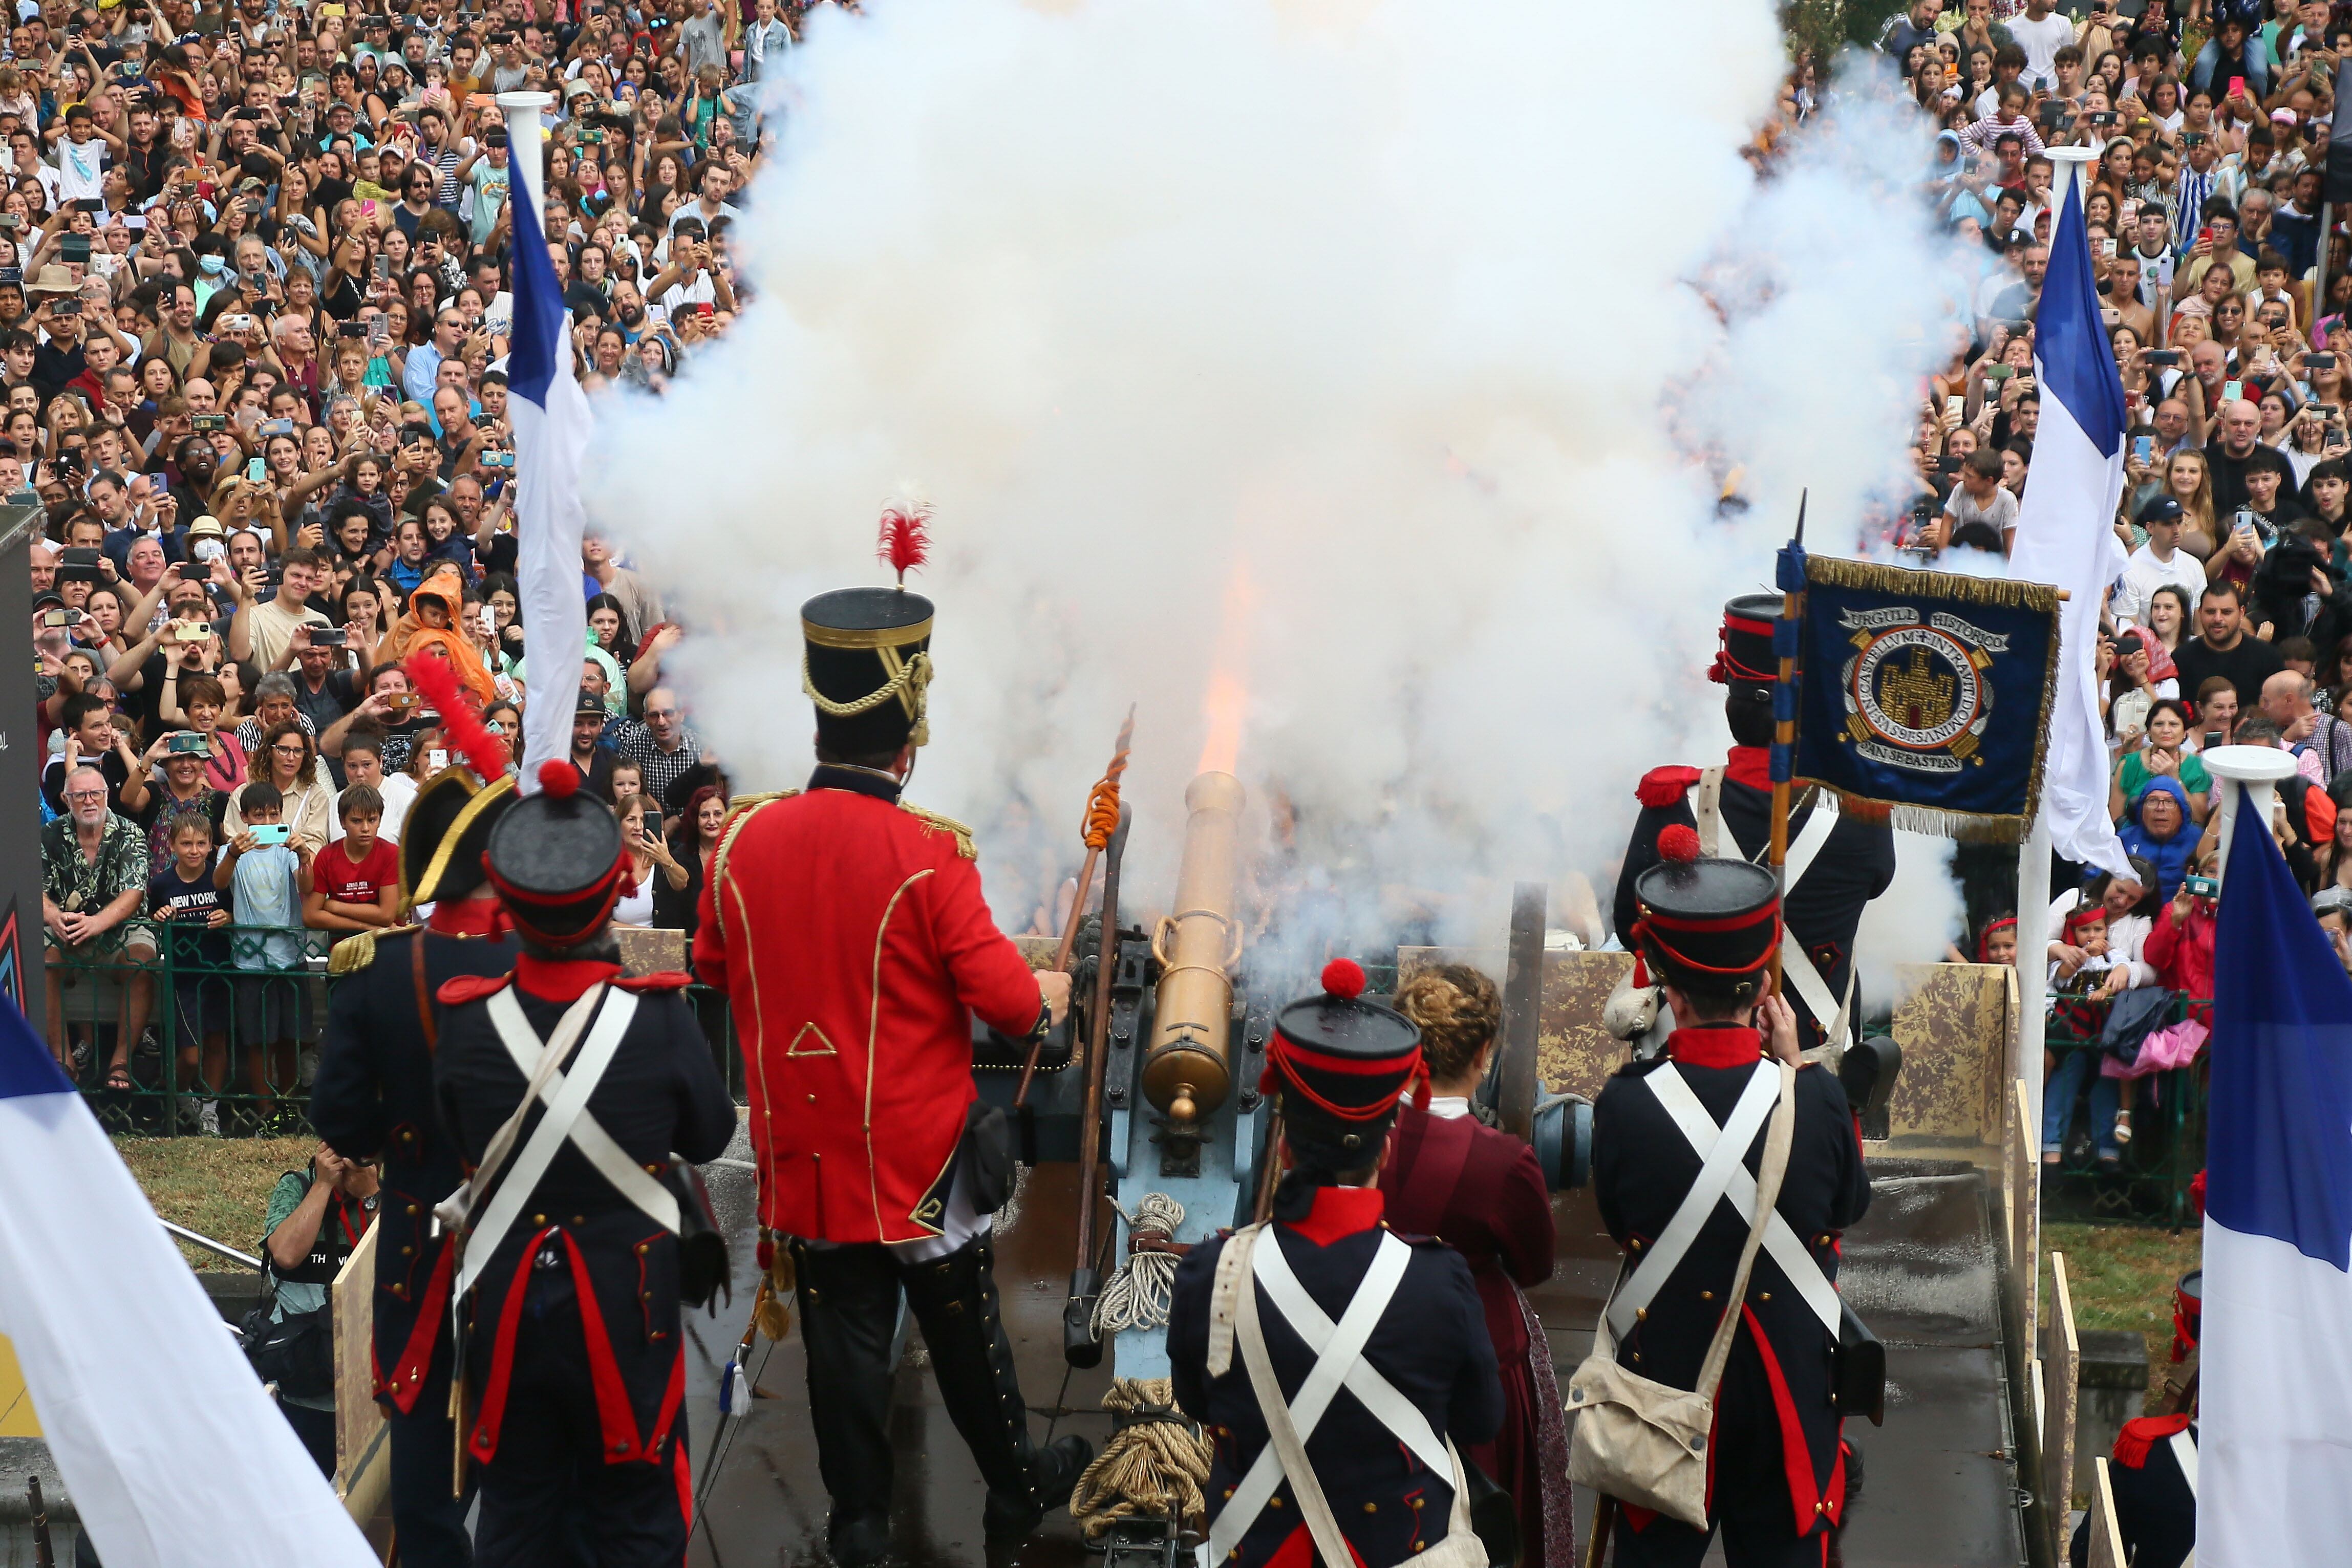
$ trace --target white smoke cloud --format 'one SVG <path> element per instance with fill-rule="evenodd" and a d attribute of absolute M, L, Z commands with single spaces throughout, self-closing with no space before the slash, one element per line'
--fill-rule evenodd
<path fill-rule="evenodd" d="M 1595 0 L 1501 0 L 1435 13 L 1395 0 L 1084 0 L 1053 15 L 1007 0 L 876 0 L 863 17 L 826 12 L 786 66 L 784 132 L 736 237 L 761 298 L 661 399 L 612 404 L 590 505 L 701 633 L 675 655 L 681 683 L 745 789 L 796 783 L 810 760 L 793 610 L 810 592 L 885 576 L 869 553 L 881 505 L 917 493 L 936 506 L 934 562 L 914 584 L 940 602 L 932 734 L 911 797 L 980 824 L 999 916 L 1016 930 L 1076 860 L 1078 812 L 1129 702 L 1137 704 L 1130 896 L 1164 902 L 1204 728 L 1203 696 L 1222 656 L 1248 695 L 1237 768 L 1258 810 L 1279 793 L 1266 880 L 1328 888 L 1322 922 L 1344 937 L 1490 937 L 1505 920 L 1510 880 L 1591 875 L 1604 910 L 1644 768 L 1721 756 L 1720 693 L 1702 681 L 1725 597 L 1764 586 L 1804 486 L 1817 549 L 1850 540 L 1862 503 L 1897 475 L 1945 262 L 1903 195 L 1926 164 L 1929 131 L 1898 109 L 1855 102 L 1761 186 L 1739 150 L 1770 110 L 1784 56 L 1767 0 L 1701 0 L 1679 12 L 1669 88 L 1635 68 L 1655 49 Z M 1906 908 L 1890 951 L 1931 957 L 1950 909 Z M 1720 476 L 1737 463 L 1752 508 L 1718 520 Z M 1237 581 L 1255 610 L 1226 624 Z"/>

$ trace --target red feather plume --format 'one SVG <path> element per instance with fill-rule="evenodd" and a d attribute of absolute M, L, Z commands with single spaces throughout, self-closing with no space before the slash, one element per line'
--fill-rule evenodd
<path fill-rule="evenodd" d="M 511 757 L 506 742 L 484 726 L 479 709 L 446 659 L 429 653 L 409 661 L 404 666 L 415 686 L 440 714 L 446 745 L 486 783 L 504 776 Z"/>
<path fill-rule="evenodd" d="M 906 573 L 927 562 L 929 544 L 928 528 L 930 514 L 928 505 L 908 507 L 891 507 L 881 515 L 877 558 L 894 570 L 902 587 Z"/>

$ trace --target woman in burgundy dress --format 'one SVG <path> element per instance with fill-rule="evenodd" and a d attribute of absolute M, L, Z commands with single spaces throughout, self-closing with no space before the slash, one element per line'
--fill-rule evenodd
<path fill-rule="evenodd" d="M 1427 1109 L 1402 1104 L 1381 1178 L 1390 1223 L 1398 1230 L 1439 1238 L 1461 1253 L 1473 1269 L 1508 1407 L 1496 1441 L 1470 1448 L 1465 1457 L 1512 1494 L 1520 1521 L 1521 1561 L 1528 1568 L 1570 1568 L 1573 1562 L 1564 1419 L 1549 1351 L 1540 1322 L 1519 1289 L 1549 1279 L 1553 1268 L 1555 1234 L 1549 1191 L 1533 1152 L 1522 1140 L 1483 1125 L 1471 1113 L 1470 1097 L 1486 1071 L 1501 1018 L 1496 984 L 1472 967 L 1446 964 L 1412 970 L 1400 984 L 1393 1006 L 1420 1027 L 1431 1085 Z"/>

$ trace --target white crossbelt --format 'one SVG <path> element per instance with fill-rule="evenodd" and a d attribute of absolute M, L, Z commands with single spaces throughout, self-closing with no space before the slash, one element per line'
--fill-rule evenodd
<path fill-rule="evenodd" d="M 1740 1132 L 1741 1114 L 1759 1095 L 1758 1083 L 1777 1080 L 1777 1067 L 1762 1061 L 1728 1124 L 1719 1129 L 1671 1061 L 1643 1079 L 1702 1161 L 1702 1176 L 1610 1310 L 1611 1329 L 1621 1339 L 1632 1331 L 1635 1311 L 1654 1296 L 1712 1213 L 1717 1201 L 1727 1198 L 1743 1222 L 1752 1224 L 1757 1197 L 1755 1181 L 1743 1161 L 1755 1133 L 1753 1124 Z M 1777 1210 L 1767 1219 L 1762 1246 L 1830 1335 L 1836 1338 L 1843 1322 L 1841 1298 L 1811 1253 Z M 1731 1151 L 1721 1189 L 1698 1207 L 1700 1192 L 1726 1146 Z M 1654 1277 L 1637 1299 L 1633 1290 L 1647 1275 Z M 1696 1220 L 1685 1225 L 1695 1208 Z M 1763 1097 L 1769 1111 L 1771 1095 Z"/>
<path fill-rule="evenodd" d="M 635 1016 L 636 997 L 608 987 L 569 1074 L 546 1065 L 545 1053 L 566 1046 L 560 1025 L 556 1040 L 541 1041 L 509 988 L 491 997 L 488 1010 L 501 1041 L 528 1079 L 535 1080 L 547 1110 L 480 1218 L 463 1239 L 457 1297 L 468 1291 L 510 1230 L 558 1150 L 569 1141 L 633 1204 L 670 1232 L 677 1231 L 680 1218 L 675 1197 L 617 1145 L 585 1108 Z"/>
<path fill-rule="evenodd" d="M 1748 1148 L 1776 1103 L 1779 1084 L 1778 1068 L 1770 1061 L 1758 1061 L 1750 1081 L 1713 1146 L 1703 1150 L 1702 1170 L 1667 1224 L 1611 1303 L 1609 1316 L 1612 1334 L 1622 1342 L 1672 1274 L 1709 1218 Z M 1671 1061 L 1652 1076 L 1676 1072 Z"/>
<path fill-rule="evenodd" d="M 1269 1228 L 1259 1228 L 1250 1238 L 1252 1274 L 1265 1289 L 1274 1307 L 1318 1359 L 1288 1408 L 1304 1446 L 1342 1385 L 1437 1474 L 1453 1477 L 1453 1459 L 1421 1412 L 1361 1356 L 1362 1350 L 1391 1301 L 1411 1260 L 1411 1248 L 1388 1232 L 1337 1325 L 1312 1301 L 1289 1269 Z M 1212 1524 L 1206 1542 L 1196 1551 L 1199 1568 L 1222 1564 L 1264 1511 L 1283 1477 L 1281 1459 L 1269 1441 Z M 1243 1244 L 1238 1235 L 1228 1246 Z"/>
<path fill-rule="evenodd" d="M 1807 1009 L 1822 1029 L 1827 1045 L 1832 1053 L 1842 1051 L 1847 1043 L 1851 985 L 1846 1003 L 1832 995 L 1812 962 L 1784 922 L 1780 939 L 1782 978 L 1803 1000 Z M 1793 892 L 1815 860 L 1836 825 L 1835 797 L 1829 790 L 1817 790 L 1804 826 L 1787 850 L 1782 886 Z M 1694 810 L 1704 855 L 1717 857 L 1720 844 L 1720 789 L 1724 768 L 1703 769 Z"/>

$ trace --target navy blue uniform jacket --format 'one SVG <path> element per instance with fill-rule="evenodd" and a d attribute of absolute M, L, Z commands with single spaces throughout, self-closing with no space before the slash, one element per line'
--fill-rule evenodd
<path fill-rule="evenodd" d="M 1844 1489 L 1839 1413 L 1832 1401 L 1831 1333 L 1794 1291 L 1768 1251 L 1759 1250 L 1717 1404 L 1711 1497 L 1717 1511 L 1735 1500 L 1753 1507 L 1785 1498 L 1797 1536 L 1805 1537 L 1820 1518 L 1841 1519 Z M 1627 1065 L 1604 1086 L 1595 1108 L 1593 1183 L 1605 1228 L 1627 1251 L 1627 1273 L 1665 1228 L 1702 1168 L 1700 1158 L 1643 1079 L 1664 1064 L 1661 1061 Z M 1791 1151 L 1775 1207 L 1834 1284 L 1841 1233 L 1864 1214 L 1871 1196 L 1855 1124 L 1839 1080 L 1826 1069 L 1807 1066 L 1796 1073 L 1797 1108 Z M 1734 1278 L 1749 1226 L 1723 1198 L 1676 1269 L 1617 1350 L 1622 1365 L 1658 1383 L 1693 1388 Z M 1667 1052 L 1696 1097 L 1719 1126 L 1728 1117 L 1760 1059 L 1760 1036 L 1748 1028 L 1705 1027 L 1675 1030 Z M 1769 1122 L 1745 1155 L 1750 1174 L 1759 1169 Z"/>
<path fill-rule="evenodd" d="M 310 1110 L 320 1137 L 345 1158 L 382 1161 L 373 1329 L 376 1396 L 404 1415 L 415 1409 L 421 1397 L 436 1413 L 446 1406 L 448 1239 L 431 1237 L 432 1207 L 453 1192 L 463 1179 L 457 1149 L 443 1131 L 434 1093 L 433 1062 L 437 1033 L 436 991 L 451 977 L 504 973 L 514 964 L 518 944 L 505 932 L 470 936 L 412 930 L 375 936 L 373 961 L 336 980 Z M 455 904 L 435 913 L 461 924 L 473 911 Z"/>
<path fill-rule="evenodd" d="M 633 1205 L 567 1140 L 480 1274 L 468 1317 L 467 1378 L 482 1397 L 468 1448 L 486 1464 L 494 1456 L 530 1266 L 542 1249 L 552 1249 L 577 1296 L 608 1463 L 657 1459 L 683 1394 L 677 1238 Z M 699 1164 L 724 1153 L 738 1117 L 698 1023 L 683 996 L 684 974 L 621 980 L 614 964 L 540 962 L 524 955 L 512 979 L 457 980 L 444 988 L 445 1029 L 436 1064 L 436 1082 L 446 1119 L 470 1170 L 524 1094 L 528 1082 L 498 1036 L 485 999 L 510 982 L 533 1030 L 544 1040 L 573 1000 L 598 978 L 638 994 L 636 1012 L 586 1109 L 631 1158 L 656 1176 L 667 1173 L 673 1153 Z M 543 1105 L 525 1120 L 513 1147 L 518 1157 L 544 1113 Z"/>
<path fill-rule="evenodd" d="M 1363 1355 L 1457 1449 L 1493 1438 L 1503 1419 L 1504 1401 L 1493 1349 L 1470 1269 L 1459 1254 L 1433 1239 L 1400 1237 L 1412 1245 L 1412 1257 Z M 1368 1568 L 1388 1568 L 1442 1539 L 1449 1529 L 1453 1478 L 1432 1473 L 1343 1387 L 1305 1446 L 1339 1527 Z M 1237 1343 L 1230 1370 L 1212 1381 L 1206 1375 L 1212 1296 L 1217 1262 L 1228 1238 L 1223 1235 L 1195 1246 L 1177 1269 L 1167 1334 L 1175 1401 L 1208 1432 L 1214 1454 L 1207 1497 L 1213 1519 L 1269 1439 Z M 1302 1287 L 1336 1323 L 1341 1318 L 1387 1230 L 1378 1189 L 1325 1187 L 1317 1191 L 1314 1209 L 1300 1224 L 1275 1223 L 1258 1245 L 1277 1244 Z M 1286 1479 L 1238 1547 L 1241 1568 L 1305 1568 L 1314 1561 L 1313 1547 Z M 1294 1400 L 1317 1359 L 1259 1290 L 1258 1304 L 1271 1364 L 1286 1396 Z"/>

